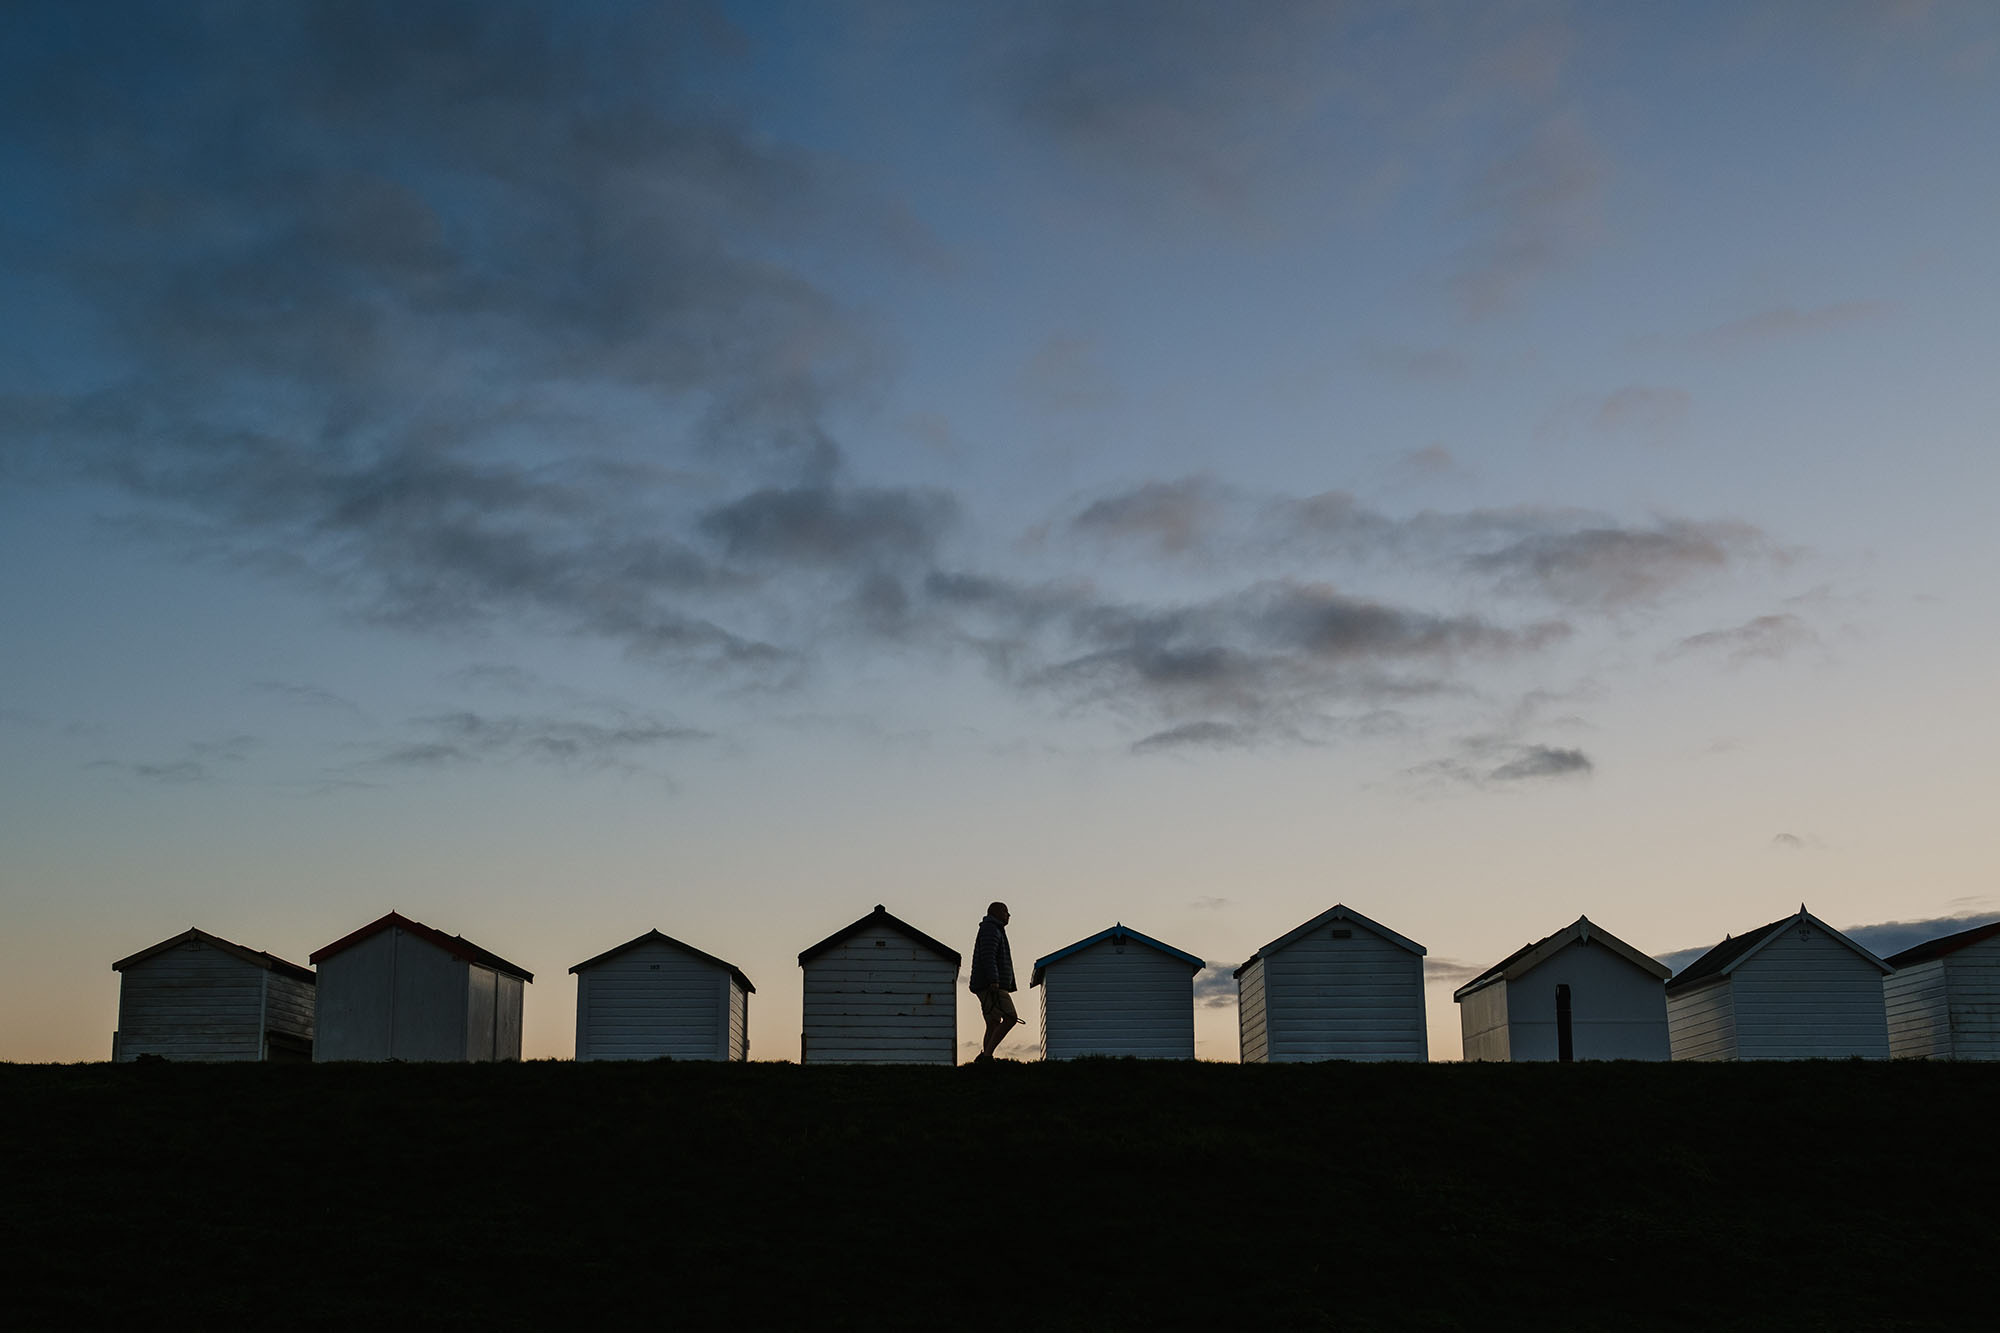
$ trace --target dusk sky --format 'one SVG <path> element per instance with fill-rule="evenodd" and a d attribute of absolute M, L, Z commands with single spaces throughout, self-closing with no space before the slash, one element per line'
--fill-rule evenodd
<path fill-rule="evenodd" d="M 1432 1058 L 1460 1055 L 1453 984 L 1582 913 L 1652 955 L 1698 949 L 1797 909 L 1907 943 L 1997 914 L 2000 578 L 2000 7 L 1989 3 L 1037 3 L 255 3 L 10 3 L 0 26 L 0 1059 L 107 1059 L 117 1010 L 112 961 L 192 926 L 295 961 L 393 908 L 527 967 L 526 1055 L 572 1054 L 576 963 L 653 927 L 738 965 L 752 978 L 752 1058 L 798 1059 L 801 950 L 878 904 L 967 952 L 987 900 L 1008 900 L 1027 1027 L 1001 1053 L 1032 1055 L 1040 1015 L 1027 965 L 1116 921 L 1228 967 L 1338 901 L 1429 947 Z M 1205 973 L 1197 1053 L 1236 1059 L 1234 998 Z"/>

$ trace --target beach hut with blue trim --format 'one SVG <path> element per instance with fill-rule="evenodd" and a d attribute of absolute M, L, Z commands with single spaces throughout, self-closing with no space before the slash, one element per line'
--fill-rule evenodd
<path fill-rule="evenodd" d="M 1061 1060 L 1089 1056 L 1194 1059 L 1193 977 L 1206 966 L 1204 960 L 1119 924 L 1035 961 L 1030 988 L 1040 988 L 1042 1000 L 1042 1046 L 1044 1059 Z"/>

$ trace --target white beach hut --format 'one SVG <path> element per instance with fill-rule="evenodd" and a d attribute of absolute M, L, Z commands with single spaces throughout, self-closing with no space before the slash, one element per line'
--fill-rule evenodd
<path fill-rule="evenodd" d="M 1035 961 L 1030 985 L 1042 990 L 1042 1042 L 1044 1059 L 1059 1060 L 1088 1056 L 1193 1059 L 1193 976 L 1205 966 L 1205 960 L 1118 924 Z"/>
<path fill-rule="evenodd" d="M 804 975 L 801 1063 L 911 1063 L 956 1064 L 956 1008 L 960 953 L 878 907 L 874 911 L 806 949 L 798 956 Z"/>
<path fill-rule="evenodd" d="M 577 978 L 576 1060 L 610 1059 L 747 1060 L 747 997 L 756 990 L 742 971 L 733 965 L 653 929 L 569 969 Z"/>
<path fill-rule="evenodd" d="M 1883 978 L 1890 1051 L 1894 1058 L 1931 1058 L 1969 1060 L 2000 1060 L 2000 921 L 1931 940 L 1885 959 L 1894 971 Z"/>
<path fill-rule="evenodd" d="M 531 973 L 474 944 L 392 912 L 310 955 L 319 970 L 318 1032 L 314 1055 L 316 1061 L 484 1061 L 520 1059 L 524 986 L 533 980 Z"/>
<path fill-rule="evenodd" d="M 1671 970 L 1581 916 L 1575 923 L 1514 953 L 1458 989 L 1453 995 L 1460 1008 L 1464 1058 L 1469 1061 L 1538 1061 L 1584 1059 L 1667 1060 L 1670 1052 L 1663 985 Z"/>
<path fill-rule="evenodd" d="M 1334 1060 L 1426 1060 L 1428 1056 L 1423 967 L 1424 947 L 1346 906 L 1337 905 L 1262 947 L 1233 973 L 1239 984 L 1239 1025 L 1241 1060 L 1245 1063 Z"/>
<path fill-rule="evenodd" d="M 1884 1060 L 1889 1054 L 1883 978 L 1891 968 L 1861 945 L 1811 915 L 1802 904 L 1798 913 L 1721 942 L 1677 974 L 1666 986 L 1673 1057 L 1677 1060 L 1780 1060 L 1859 1057 Z"/>
<path fill-rule="evenodd" d="M 185 1061 L 308 1061 L 313 1057 L 316 981 L 314 972 L 265 952 L 250 949 L 192 927 L 186 931 L 113 963 L 120 980 L 118 1027 L 113 1036 L 113 1061 L 131 1061 L 147 1055 Z"/>

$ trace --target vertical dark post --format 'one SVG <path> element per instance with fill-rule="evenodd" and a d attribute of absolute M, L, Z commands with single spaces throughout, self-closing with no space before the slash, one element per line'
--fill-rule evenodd
<path fill-rule="evenodd" d="M 1573 1046 L 1571 989 L 1568 984 L 1558 984 L 1556 991 L 1556 1019 L 1559 1062 L 1574 1062 Z"/>

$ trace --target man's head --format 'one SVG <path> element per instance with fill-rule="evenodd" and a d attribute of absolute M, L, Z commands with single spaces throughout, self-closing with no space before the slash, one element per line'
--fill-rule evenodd
<path fill-rule="evenodd" d="M 989 904 L 987 915 L 997 921 L 1004 926 L 1008 923 L 1010 916 L 1007 906 L 1004 902 L 995 901 Z"/>

